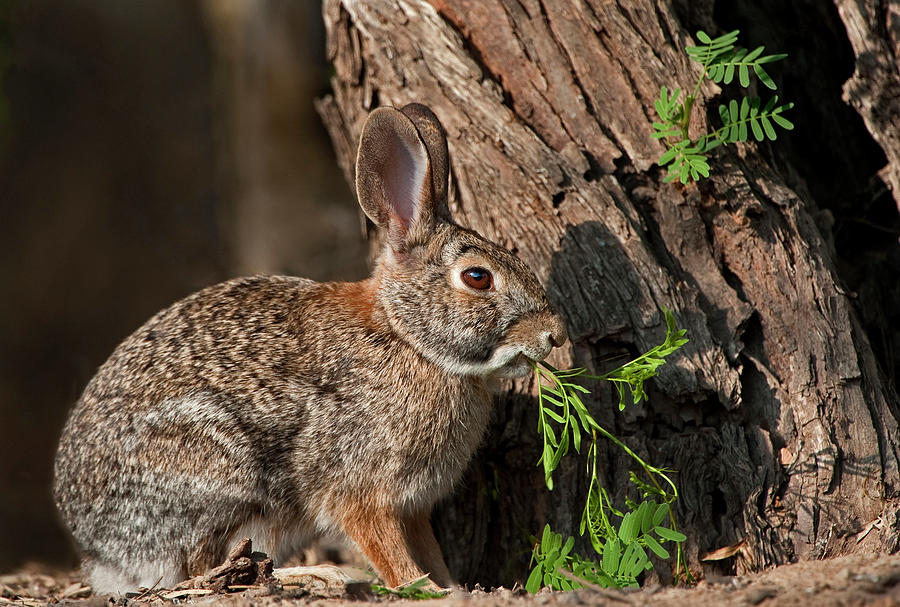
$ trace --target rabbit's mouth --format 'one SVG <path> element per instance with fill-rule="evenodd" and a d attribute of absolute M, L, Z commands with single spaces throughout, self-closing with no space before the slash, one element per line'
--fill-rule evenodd
<path fill-rule="evenodd" d="M 494 352 L 493 358 L 499 362 L 504 358 L 508 359 L 501 364 L 497 365 L 493 375 L 503 378 L 517 378 L 529 375 L 532 371 L 535 362 L 543 360 L 550 352 L 552 348 L 550 338 L 542 334 L 542 342 L 510 345 L 503 346 Z"/>
<path fill-rule="evenodd" d="M 532 370 L 532 364 L 531 359 L 521 352 L 519 352 L 495 372 L 495 375 L 502 378 L 512 379 L 527 376 Z"/>

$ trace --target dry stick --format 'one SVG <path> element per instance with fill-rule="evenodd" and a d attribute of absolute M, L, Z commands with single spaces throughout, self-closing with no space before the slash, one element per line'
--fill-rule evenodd
<path fill-rule="evenodd" d="M 163 576 L 161 575 L 151 587 L 146 589 L 139 595 L 131 600 L 139 600 L 154 592 L 156 588 L 161 582 Z"/>
<path fill-rule="evenodd" d="M 184 589 L 172 591 L 161 595 L 160 596 L 165 599 L 172 600 L 185 597 L 198 596 L 203 596 L 213 594 L 214 591 L 209 589 Z"/>

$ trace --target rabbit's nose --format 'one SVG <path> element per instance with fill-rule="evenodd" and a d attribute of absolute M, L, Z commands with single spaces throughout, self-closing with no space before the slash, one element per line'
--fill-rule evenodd
<path fill-rule="evenodd" d="M 554 347 L 560 347 L 568 340 L 567 331 L 564 323 L 558 315 L 553 315 L 549 335 L 550 344 Z"/>

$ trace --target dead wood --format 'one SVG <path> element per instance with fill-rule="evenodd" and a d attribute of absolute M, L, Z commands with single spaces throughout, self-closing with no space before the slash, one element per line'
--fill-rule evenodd
<path fill-rule="evenodd" d="M 216 593 L 225 592 L 234 587 L 262 586 L 275 582 L 272 559 L 263 553 L 252 551 L 252 541 L 248 538 L 244 538 L 234 546 L 223 563 L 204 574 L 184 581 L 174 587 L 174 591 L 189 590 L 209 590 Z"/>

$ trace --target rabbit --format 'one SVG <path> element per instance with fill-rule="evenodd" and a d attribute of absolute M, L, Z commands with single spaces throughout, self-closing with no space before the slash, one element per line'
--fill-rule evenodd
<path fill-rule="evenodd" d="M 86 387 L 65 424 L 55 461 L 53 499 L 82 554 L 84 571 L 97 593 L 120 593 L 142 586 L 169 586 L 221 563 L 234 541 L 250 536 L 255 547 L 282 563 L 320 533 L 341 533 L 358 547 L 389 587 L 428 575 L 432 584 L 444 588 L 453 583 L 429 522 L 433 504 L 452 490 L 484 435 L 492 405 L 490 389 L 496 378 L 518 378 L 568 339 L 565 327 L 532 271 L 511 252 L 452 222 L 447 205 L 448 159 L 446 135 L 436 116 L 425 105 L 411 104 L 400 110 L 385 106 L 369 113 L 357 149 L 356 190 L 361 208 L 386 236 L 371 277 L 359 282 L 318 283 L 295 277 L 259 276 L 231 280 L 200 291 L 159 312 L 117 347 Z"/>

